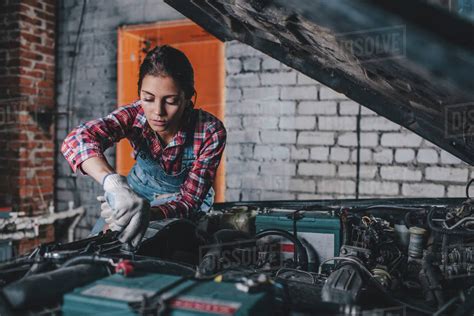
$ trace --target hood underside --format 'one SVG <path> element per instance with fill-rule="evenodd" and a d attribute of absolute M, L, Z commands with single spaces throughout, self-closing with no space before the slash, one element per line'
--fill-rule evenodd
<path fill-rule="evenodd" d="M 381 115 L 409 129 L 473 166 L 474 160 L 474 58 L 473 25 L 471 21 L 420 1 L 390 0 L 367 1 L 361 0 L 291 0 L 164 0 L 168 4 L 223 41 L 237 40 L 253 47 L 320 82 Z"/>

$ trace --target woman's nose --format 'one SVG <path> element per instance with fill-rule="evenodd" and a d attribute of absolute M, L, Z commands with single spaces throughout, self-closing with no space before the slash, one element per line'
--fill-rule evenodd
<path fill-rule="evenodd" d="M 164 105 L 162 102 L 158 102 L 155 106 L 154 108 L 155 110 L 155 114 L 159 116 L 164 116 L 166 113 Z"/>

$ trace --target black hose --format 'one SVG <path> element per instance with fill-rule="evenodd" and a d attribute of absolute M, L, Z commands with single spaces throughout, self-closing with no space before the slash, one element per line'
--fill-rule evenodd
<path fill-rule="evenodd" d="M 109 271 L 102 265 L 81 264 L 74 266 L 63 268 L 48 272 L 34 275 L 24 279 L 17 281 L 6 286 L 2 290 L 4 296 L 11 306 L 16 309 L 27 309 L 51 305 L 59 303 L 65 293 L 69 292 L 76 288 L 92 282 L 108 275 Z"/>
<path fill-rule="evenodd" d="M 110 264 L 112 261 L 112 259 L 108 257 L 95 255 L 84 255 L 86 256 L 81 256 L 75 257 L 65 262 L 61 267 L 62 268 L 63 268 L 79 264 L 90 263 L 103 263 Z"/>
<path fill-rule="evenodd" d="M 471 185 L 474 181 L 474 179 L 471 179 L 466 186 L 466 195 L 467 199 L 470 199 L 469 193 L 469 189 Z"/>
<path fill-rule="evenodd" d="M 289 240 L 294 244 L 297 249 L 298 255 L 298 262 L 294 264 L 299 264 L 301 270 L 308 270 L 308 256 L 306 250 L 301 242 L 290 233 L 287 231 L 279 229 L 268 229 L 260 232 L 256 234 L 255 238 L 260 239 L 264 237 L 274 235 L 283 237 Z"/>
<path fill-rule="evenodd" d="M 436 208 L 432 208 L 429 212 L 427 218 L 427 222 L 430 229 L 435 232 L 442 234 L 460 236 L 470 237 L 474 236 L 474 231 L 466 231 L 454 229 L 452 230 L 436 227 L 433 222 L 433 216 L 436 210 Z"/>
<path fill-rule="evenodd" d="M 134 271 L 143 271 L 153 273 L 158 273 L 178 275 L 182 276 L 191 277 L 195 275 L 196 271 L 191 267 L 184 264 L 156 259 L 150 260 L 137 261 L 133 262 Z"/>

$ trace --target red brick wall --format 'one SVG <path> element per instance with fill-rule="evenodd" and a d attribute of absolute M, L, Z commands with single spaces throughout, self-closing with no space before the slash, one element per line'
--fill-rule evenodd
<path fill-rule="evenodd" d="M 52 114 L 55 107 L 55 8 L 56 4 L 55 0 L 1 0 L 0 5 L 0 204 L 11 204 L 16 211 L 23 211 L 30 215 L 36 215 L 45 211 L 48 204 L 53 201 L 54 183 L 54 127 Z"/>

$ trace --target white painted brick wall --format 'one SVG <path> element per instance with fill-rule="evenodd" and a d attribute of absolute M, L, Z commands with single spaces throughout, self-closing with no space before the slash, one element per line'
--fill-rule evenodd
<path fill-rule="evenodd" d="M 412 149 L 397 149 L 395 152 L 395 161 L 401 163 L 406 163 L 414 161 L 415 155 L 415 151 Z"/>
<path fill-rule="evenodd" d="M 374 162 L 382 164 L 385 164 L 392 163 L 393 159 L 393 150 L 391 149 L 387 149 L 379 148 L 379 150 L 375 151 L 373 155 L 373 158 Z"/>
<path fill-rule="evenodd" d="M 440 152 L 441 159 L 441 163 L 444 164 L 465 164 L 462 162 L 456 157 L 447 152 L 443 151 Z"/>
<path fill-rule="evenodd" d="M 361 120 L 361 130 L 366 131 L 396 131 L 400 130 L 400 126 L 394 123 L 383 117 L 367 116 L 369 117 L 362 117 Z"/>
<path fill-rule="evenodd" d="M 299 175 L 308 176 L 326 176 L 328 177 L 335 176 L 336 172 L 336 167 L 334 164 L 324 163 L 299 163 L 298 166 L 298 173 Z"/>
<path fill-rule="evenodd" d="M 369 181 L 361 181 L 359 189 L 359 192 L 362 194 L 374 196 L 393 196 L 399 194 L 399 184 L 395 182 L 389 182 Z"/>
<path fill-rule="evenodd" d="M 348 133 L 343 133 L 338 136 L 338 145 L 346 147 L 352 147 L 356 146 L 357 142 L 357 133 L 355 132 L 346 132 Z M 378 137 L 377 133 L 361 133 L 360 136 L 360 141 L 361 147 L 376 147 L 378 144 Z"/>
<path fill-rule="evenodd" d="M 280 69 L 280 63 L 279 61 L 269 57 L 264 57 L 262 61 L 262 67 L 263 71 L 271 70 L 275 70 Z"/>
<path fill-rule="evenodd" d="M 349 160 L 350 156 L 350 151 L 348 148 L 332 147 L 330 151 L 330 158 L 329 156 L 330 161 L 339 162 L 346 162 Z"/>
<path fill-rule="evenodd" d="M 375 165 L 361 165 L 360 168 L 360 178 L 363 179 L 374 179 L 376 176 L 378 171 L 378 167 Z"/>
<path fill-rule="evenodd" d="M 262 141 L 263 143 L 267 143 L 274 144 L 272 143 L 283 144 L 295 144 L 296 140 L 296 132 L 290 131 L 262 131 L 261 134 Z"/>
<path fill-rule="evenodd" d="M 447 196 L 450 197 L 466 197 L 466 193 L 465 192 L 466 186 L 464 185 L 448 185 L 447 190 Z"/>
<path fill-rule="evenodd" d="M 292 71 L 293 72 L 282 72 L 266 73 L 262 73 L 260 76 L 262 86 L 263 85 L 291 85 L 296 84 L 296 79 L 297 75 L 296 72 Z"/>
<path fill-rule="evenodd" d="M 329 158 L 329 147 L 314 147 L 310 149 L 310 158 L 313 160 L 323 161 L 327 161 Z"/>
<path fill-rule="evenodd" d="M 296 173 L 296 164 L 292 163 L 275 162 L 273 163 L 262 163 L 261 168 L 261 173 L 264 175 L 281 175 L 294 176 Z"/>
<path fill-rule="evenodd" d="M 313 100 L 317 98 L 317 88 L 312 86 L 290 86 L 286 87 L 282 87 L 280 96 L 282 100 Z"/>
<path fill-rule="evenodd" d="M 343 131 L 351 130 L 349 131 L 356 130 L 356 117 L 340 116 L 342 117 L 334 116 L 322 116 L 318 118 L 318 125 L 320 130 Z"/>
<path fill-rule="evenodd" d="M 425 169 L 426 174 L 425 175 L 427 180 L 443 181 L 448 182 L 461 182 L 466 183 L 468 179 L 468 169 L 462 169 L 442 167 L 429 167 Z"/>
<path fill-rule="evenodd" d="M 340 101 L 339 104 L 339 114 L 342 115 L 357 115 L 359 112 L 359 104 L 351 100 L 349 101 Z"/>
<path fill-rule="evenodd" d="M 439 152 L 434 149 L 419 149 L 418 152 L 417 157 L 417 161 L 420 163 L 434 164 L 438 163 L 439 159 Z"/>
<path fill-rule="evenodd" d="M 421 143 L 422 139 L 422 138 L 417 135 L 413 133 L 384 133 L 382 136 L 381 140 L 381 144 L 382 146 L 393 147 L 419 147 Z"/>
<path fill-rule="evenodd" d="M 263 54 L 240 43 L 232 42 L 226 44 L 226 124 L 228 135 L 226 154 L 227 191 L 225 197 L 230 200 L 353 198 L 358 184 L 360 197 L 464 197 L 464 184 L 474 176 L 474 170 L 437 146 L 366 108 L 361 106 L 360 163 L 360 183 L 356 184 L 357 168 L 357 118 L 360 105 L 339 93 Z"/>
<path fill-rule="evenodd" d="M 356 165 L 350 164 L 352 165 L 346 165 L 342 164 L 338 166 L 337 171 L 337 176 L 341 178 L 355 178 L 357 174 Z"/>
<path fill-rule="evenodd" d="M 335 142 L 335 134 L 331 132 L 300 132 L 297 140 L 297 144 L 300 145 L 333 145 Z"/>
<path fill-rule="evenodd" d="M 387 180 L 391 180 L 414 181 L 420 181 L 422 178 L 422 172 L 419 170 L 411 170 L 405 167 L 397 166 L 382 166 L 380 169 L 380 174 L 382 179 Z"/>
<path fill-rule="evenodd" d="M 373 153 L 371 149 L 367 149 L 364 148 L 360 149 L 360 160 L 358 160 L 362 163 L 366 163 L 373 162 Z M 357 150 L 355 149 L 351 151 L 351 161 L 355 163 L 357 160 Z"/>
<path fill-rule="evenodd" d="M 303 74 L 298 72 L 297 75 L 297 83 L 300 85 L 312 85 L 319 84 L 318 82 L 311 78 Z"/>
<path fill-rule="evenodd" d="M 279 128 L 281 129 L 300 130 L 314 130 L 316 126 L 316 118 L 313 116 L 293 116 L 289 117 L 281 117 L 279 123 Z"/>
<path fill-rule="evenodd" d="M 260 70 L 261 58 L 255 57 L 251 57 L 249 58 L 245 58 L 242 63 L 243 65 L 243 69 L 246 71 L 258 71 Z"/>
<path fill-rule="evenodd" d="M 320 100 L 347 100 L 347 97 L 343 94 L 337 92 L 325 86 L 321 86 L 319 92 L 319 96 Z"/>
<path fill-rule="evenodd" d="M 239 59 L 235 59 L 231 58 L 233 59 L 227 59 L 226 62 L 226 71 L 231 74 L 240 73 L 242 69 L 242 63 Z"/>
<path fill-rule="evenodd" d="M 243 127 L 244 125 L 246 130 L 268 130 L 277 129 L 278 123 L 278 117 L 268 117 L 262 116 L 258 115 L 260 116 L 244 117 L 243 120 Z"/>
<path fill-rule="evenodd" d="M 336 114 L 337 112 L 337 103 L 334 101 L 300 101 L 298 107 L 298 114 L 307 115 L 315 115 L 313 114 L 327 115 Z"/>
<path fill-rule="evenodd" d="M 355 181 L 353 180 L 335 180 L 323 179 L 325 180 L 320 180 L 317 185 L 318 187 L 318 192 L 327 193 L 347 194 L 351 194 L 355 193 Z"/>
<path fill-rule="evenodd" d="M 298 148 L 294 146 L 291 149 L 291 154 L 290 152 L 291 158 L 291 159 L 296 160 L 305 160 L 309 158 L 309 149 L 307 148 Z"/>
<path fill-rule="evenodd" d="M 444 191 L 444 186 L 439 184 L 425 183 L 418 183 L 414 184 L 404 183 L 402 185 L 402 195 L 409 197 L 438 197 L 445 196 Z"/>
<path fill-rule="evenodd" d="M 260 85 L 260 81 L 259 77 L 257 73 L 238 73 L 240 74 L 236 74 L 227 77 L 227 86 L 232 88 L 239 87 L 258 86 Z"/>
<path fill-rule="evenodd" d="M 260 107 L 259 114 L 260 115 L 265 118 L 265 117 L 273 115 L 283 116 L 286 115 L 294 115 L 296 109 L 295 108 L 295 102 L 293 101 L 262 101 L 264 102 L 259 102 Z"/>
<path fill-rule="evenodd" d="M 278 100 L 278 97 L 279 91 L 278 87 L 246 87 L 242 88 L 244 101 L 249 100 Z"/>
<path fill-rule="evenodd" d="M 265 159 L 272 160 L 270 159 L 283 160 L 289 160 L 290 156 L 290 150 L 288 147 L 278 146 L 256 145 L 254 151 L 254 157 L 257 159 Z"/>
<path fill-rule="evenodd" d="M 228 102 L 237 101 L 241 100 L 242 96 L 242 90 L 239 88 L 227 88 L 226 91 L 226 101 Z"/>

